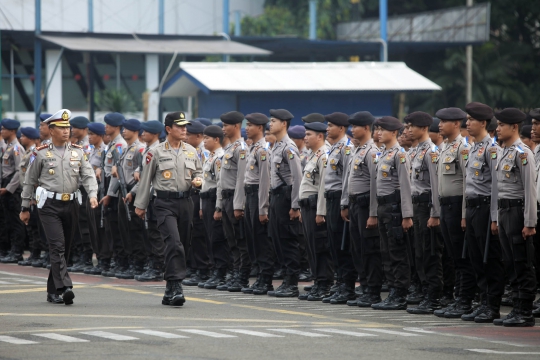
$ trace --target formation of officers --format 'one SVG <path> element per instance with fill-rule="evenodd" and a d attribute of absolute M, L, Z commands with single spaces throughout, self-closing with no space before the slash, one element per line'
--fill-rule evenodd
<path fill-rule="evenodd" d="M 495 113 L 489 106 L 474 101 L 463 109 L 447 108 L 437 111 L 435 119 L 425 112 L 412 112 L 403 121 L 387 116 L 376 119 L 370 112 L 320 114 L 314 113 L 303 117 L 304 126 L 289 127 L 294 115 L 283 109 L 245 115 L 235 110 L 222 115 L 220 127 L 205 119 L 186 120 L 183 112 L 168 113 L 163 124 L 157 121 L 140 122 L 117 113 L 106 114 L 104 126 L 81 117 L 72 118 L 69 109 L 43 115 L 40 129 L 23 128 L 17 141 L 18 121 L 2 120 L 1 250 L 5 252 L 0 262 L 50 268 L 47 301 L 72 304 L 74 296 L 69 272 L 75 272 L 142 281 L 167 281 L 162 305 L 180 306 L 185 302 L 182 285 L 226 291 L 373 308 L 377 310 L 404 310 L 412 314 L 425 314 L 512 327 L 533 326 L 540 313 L 540 302 L 536 300 L 540 243 L 536 229 L 540 181 L 540 108 L 526 114 L 512 107 Z M 29 259 L 21 258 L 27 236 L 31 250 Z M 512 305 L 512 312 L 501 318 L 500 305 Z M 314 280 L 300 293 L 298 281 Z M 532 118 L 532 126 L 522 126 L 528 115 Z M 274 279 L 284 279 L 279 287 L 273 288 Z M 380 294 L 389 291 L 384 301 Z M 97 266 L 91 261 L 96 253 Z"/>

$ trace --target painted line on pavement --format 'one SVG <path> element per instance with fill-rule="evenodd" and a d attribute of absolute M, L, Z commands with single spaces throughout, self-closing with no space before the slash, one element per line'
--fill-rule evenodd
<path fill-rule="evenodd" d="M 77 342 L 89 342 L 89 340 L 82 339 L 69 336 L 60 334 L 52 333 L 40 333 L 42 334 L 35 333 L 37 334 L 32 334 L 33 336 L 37 336 L 59 341 L 72 343 Z"/>

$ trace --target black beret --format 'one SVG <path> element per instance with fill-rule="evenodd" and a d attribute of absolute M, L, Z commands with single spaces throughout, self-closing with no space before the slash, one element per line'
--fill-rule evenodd
<path fill-rule="evenodd" d="M 461 124 L 461 128 L 464 129 L 468 126 L 466 125 L 468 120 L 469 119 L 465 119 L 463 120 L 462 120 Z"/>
<path fill-rule="evenodd" d="M 326 115 L 325 116 L 325 120 L 336 125 L 348 127 L 350 125 L 348 119 L 349 121 L 349 115 L 339 112 L 334 112 L 334 113 Z"/>
<path fill-rule="evenodd" d="M 497 122 L 497 120 L 494 116 L 487 124 L 487 131 L 495 131 L 498 125 Z"/>
<path fill-rule="evenodd" d="M 420 111 L 417 111 L 407 115 L 404 119 L 405 124 L 410 124 L 414 126 L 423 127 L 430 127 L 433 122 L 433 117 L 430 115 L 424 112 Z"/>
<path fill-rule="evenodd" d="M 160 139 L 165 139 L 167 137 L 167 133 L 165 129 L 160 133 L 159 138 Z"/>
<path fill-rule="evenodd" d="M 353 114 L 349 116 L 348 122 L 352 125 L 363 126 L 372 125 L 375 120 L 375 118 L 370 112 L 366 111 L 361 111 Z"/>
<path fill-rule="evenodd" d="M 221 121 L 225 124 L 236 124 L 240 123 L 244 120 L 244 116 L 245 115 L 240 112 L 236 111 L 232 111 L 221 115 L 220 117 Z"/>
<path fill-rule="evenodd" d="M 530 111 L 529 114 L 533 119 L 540 120 L 540 108 L 535 108 Z"/>
<path fill-rule="evenodd" d="M 83 129 L 87 128 L 90 121 L 85 117 L 83 116 L 77 116 L 68 121 L 73 128 Z"/>
<path fill-rule="evenodd" d="M 287 110 L 285 109 L 271 109 L 269 112 L 272 118 L 273 117 L 283 121 L 287 121 L 293 119 L 294 117 L 294 115 Z"/>
<path fill-rule="evenodd" d="M 305 136 L 305 130 L 304 126 L 298 125 L 294 126 L 293 126 L 288 129 L 288 134 L 290 138 L 295 139 L 303 139 Z"/>
<path fill-rule="evenodd" d="M 520 134 L 521 136 L 526 138 L 531 139 L 531 137 L 532 125 L 524 125 L 521 130 Z"/>
<path fill-rule="evenodd" d="M 376 121 L 375 125 L 380 127 L 388 131 L 392 131 L 399 130 L 403 127 L 403 125 L 399 119 L 390 116 L 386 116 L 378 119 Z"/>
<path fill-rule="evenodd" d="M 168 113 L 165 118 L 164 125 L 167 126 L 172 127 L 173 123 L 179 126 L 183 126 L 187 125 L 188 122 L 183 112 L 177 111 L 179 112 L 176 112 Z"/>
<path fill-rule="evenodd" d="M 156 120 L 152 120 L 145 122 L 141 123 L 141 129 L 147 132 L 154 134 L 161 134 L 162 131 L 164 131 L 164 125 L 160 122 Z"/>
<path fill-rule="evenodd" d="M 429 132 L 439 133 L 440 132 L 439 127 L 440 120 L 438 118 L 434 118 L 432 123 L 429 128 Z"/>
<path fill-rule="evenodd" d="M 212 125 L 212 121 L 210 119 L 204 118 L 198 118 L 194 119 L 194 120 L 199 122 L 206 126 L 208 126 Z"/>
<path fill-rule="evenodd" d="M 122 126 L 124 121 L 125 121 L 125 117 L 122 114 L 115 112 L 111 113 L 109 113 L 105 115 L 104 119 L 105 123 L 111 126 L 120 127 Z"/>
<path fill-rule="evenodd" d="M 20 123 L 18 120 L 8 119 L 3 119 L 2 122 L 2 127 L 8 130 L 16 130 L 20 127 Z"/>
<path fill-rule="evenodd" d="M 203 134 L 210 137 L 223 139 L 224 136 L 222 128 L 216 125 L 211 125 L 204 128 Z"/>
<path fill-rule="evenodd" d="M 265 131 L 269 131 L 270 129 L 270 123 L 267 123 L 265 127 Z"/>
<path fill-rule="evenodd" d="M 473 118 L 477 120 L 491 120 L 494 115 L 492 108 L 482 103 L 476 102 L 471 102 L 465 106 L 465 111 Z"/>
<path fill-rule="evenodd" d="M 268 123 L 269 121 L 268 117 L 265 115 L 261 113 L 252 113 L 247 115 L 244 117 L 248 120 L 247 121 L 255 125 L 264 125 Z"/>
<path fill-rule="evenodd" d="M 322 123 L 326 121 L 324 115 L 323 115 L 319 113 L 311 113 L 301 118 L 303 122 L 307 123 L 311 123 L 316 122 Z"/>
<path fill-rule="evenodd" d="M 42 113 L 44 114 L 40 114 L 40 120 L 42 123 L 45 119 L 46 120 L 52 116 L 52 114 L 46 113 Z"/>
<path fill-rule="evenodd" d="M 437 111 L 435 115 L 438 118 L 442 121 L 451 120 L 461 120 L 466 119 L 467 115 L 468 114 L 459 108 L 453 107 L 449 107 L 451 108 L 444 108 Z"/>
<path fill-rule="evenodd" d="M 223 128 L 223 122 L 219 121 L 221 122 L 216 123 L 215 125 L 221 128 Z"/>
<path fill-rule="evenodd" d="M 526 118 L 526 114 L 519 110 L 520 109 L 512 108 L 507 108 L 500 111 L 496 112 L 495 116 L 497 120 L 507 124 L 517 124 L 523 122 Z"/>
<path fill-rule="evenodd" d="M 104 124 L 100 123 L 90 123 L 88 126 L 89 131 L 97 135 L 105 135 L 105 128 Z"/>
<path fill-rule="evenodd" d="M 140 131 L 141 127 L 141 123 L 139 120 L 135 119 L 129 119 L 124 122 L 123 127 L 128 130 L 133 131 Z"/>
<path fill-rule="evenodd" d="M 204 130 L 206 126 L 202 124 L 202 123 L 198 121 L 193 120 L 189 122 L 188 121 L 186 129 L 188 133 L 193 134 L 203 134 Z"/>
<path fill-rule="evenodd" d="M 34 128 L 30 127 L 22 127 L 21 129 L 20 127 L 21 134 L 28 138 L 33 140 L 38 139 L 40 139 L 40 134 L 38 130 Z"/>
<path fill-rule="evenodd" d="M 319 122 L 315 122 L 311 123 L 307 123 L 305 124 L 305 128 L 306 130 L 310 130 L 318 132 L 326 132 L 327 128 L 327 125 L 323 123 Z"/>

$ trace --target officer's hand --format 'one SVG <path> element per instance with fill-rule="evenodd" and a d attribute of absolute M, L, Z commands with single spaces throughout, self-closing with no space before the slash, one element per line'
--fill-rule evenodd
<path fill-rule="evenodd" d="M 24 212 L 20 212 L 20 220 L 26 225 L 28 225 L 30 217 L 30 212 L 28 211 Z"/>
<path fill-rule="evenodd" d="M 135 208 L 135 212 L 137 216 L 138 216 L 142 219 L 144 220 L 146 211 L 145 209 Z"/>
<path fill-rule="evenodd" d="M 222 212 L 214 212 L 214 220 L 217 221 L 221 221 L 222 217 Z"/>
<path fill-rule="evenodd" d="M 522 235 L 524 239 L 526 239 L 531 236 L 534 236 L 536 233 L 536 229 L 533 227 L 524 227 L 522 231 Z"/>
<path fill-rule="evenodd" d="M 428 219 L 427 226 L 430 228 L 434 228 L 439 226 L 440 225 L 440 221 L 439 218 L 435 218 L 431 217 Z"/>
<path fill-rule="evenodd" d="M 465 231 L 466 229 L 466 220 L 467 219 L 463 218 L 461 220 L 461 225 L 462 231 Z"/>
<path fill-rule="evenodd" d="M 290 209 L 289 213 L 290 217 L 290 220 L 294 220 L 299 219 L 300 215 L 300 211 L 298 210 L 296 210 Z"/>
<path fill-rule="evenodd" d="M 413 225 L 413 223 L 412 218 L 404 218 L 402 221 L 402 227 L 405 232 L 407 232 Z"/>
<path fill-rule="evenodd" d="M 101 168 L 98 168 L 95 170 L 95 174 L 98 181 L 101 182 L 101 175 L 102 171 Z"/>
<path fill-rule="evenodd" d="M 93 197 L 91 198 L 90 199 L 90 204 L 92 209 L 94 209 L 98 207 L 98 203 L 97 198 Z"/>
<path fill-rule="evenodd" d="M 268 223 L 269 221 L 268 215 L 259 215 L 259 220 L 263 225 Z"/>
<path fill-rule="evenodd" d="M 237 220 L 239 220 L 243 218 L 244 216 L 244 211 L 240 210 L 234 210 L 234 215 Z"/>
<path fill-rule="evenodd" d="M 5 188 L 1 188 L 0 191 L 0 196 L 3 196 L 7 194 L 7 189 Z"/>
<path fill-rule="evenodd" d="M 203 219 L 203 213 L 201 208 L 199 211 L 199 215 L 200 219 Z"/>
<path fill-rule="evenodd" d="M 118 176 L 117 168 L 116 166 L 112 166 L 111 171 L 111 176 L 115 177 L 116 179 Z"/>
<path fill-rule="evenodd" d="M 492 222 L 491 225 L 491 231 L 493 235 L 497 235 L 499 234 L 498 229 L 498 227 L 497 222 Z"/>
<path fill-rule="evenodd" d="M 379 218 L 370 216 L 369 218 L 368 216 L 367 224 L 366 228 L 371 229 L 376 228 L 378 225 L 378 219 Z"/>
<path fill-rule="evenodd" d="M 135 181 L 138 182 L 140 181 L 140 173 L 138 172 L 134 172 L 133 176 Z"/>
<path fill-rule="evenodd" d="M 123 201 L 126 203 L 131 203 L 133 201 L 133 197 L 131 193 L 128 193 L 124 199 L 123 197 Z"/>
<path fill-rule="evenodd" d="M 197 188 L 200 188 L 202 185 L 202 178 L 198 177 L 195 177 L 192 181 L 192 185 Z"/>
<path fill-rule="evenodd" d="M 99 203 L 100 204 L 105 205 L 103 206 L 108 207 L 110 202 L 111 197 L 108 195 L 107 195 L 103 197 Z"/>
<path fill-rule="evenodd" d="M 341 212 L 341 216 L 344 221 L 348 222 L 350 221 L 349 218 L 349 210 L 347 209 L 342 209 Z"/>
<path fill-rule="evenodd" d="M 325 223 L 325 217 L 321 215 L 316 215 L 316 224 L 320 226 L 321 225 Z"/>

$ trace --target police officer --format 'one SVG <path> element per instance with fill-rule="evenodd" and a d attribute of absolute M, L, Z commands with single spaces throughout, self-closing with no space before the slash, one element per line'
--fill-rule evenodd
<path fill-rule="evenodd" d="M 91 243 L 93 251 L 96 255 L 98 262 L 97 266 L 85 270 L 83 273 L 93 275 L 101 275 L 102 272 L 109 270 L 112 256 L 112 247 L 110 242 L 106 237 L 107 235 L 105 231 L 104 220 L 101 216 L 101 208 L 92 209 L 88 200 L 86 203 L 86 209 L 89 219 L 89 227 Z M 94 171 L 95 172 L 101 165 L 106 147 L 103 141 L 105 133 L 105 126 L 101 123 L 88 123 L 88 137 L 90 149 L 90 154 L 88 154 L 88 160 Z M 98 187 L 98 195 L 104 183 L 99 182 Z"/>
<path fill-rule="evenodd" d="M 70 129 L 69 121 L 71 114 L 69 110 L 63 108 L 48 119 L 44 121 L 50 128 L 52 139 L 50 144 L 41 146 L 35 149 L 33 155 L 34 159 L 26 174 L 23 190 L 20 218 L 26 225 L 30 218 L 29 206 L 34 194 L 34 187 L 37 186 L 36 197 L 40 220 L 43 224 L 48 241 L 51 261 L 51 267 L 47 283 L 47 301 L 58 304 L 63 303 L 67 305 L 73 304 L 74 295 L 72 282 L 67 271 L 66 260 L 69 256 L 71 243 L 77 222 L 79 209 L 82 198 L 78 190 L 80 178 L 89 196 L 92 208 L 97 208 L 97 184 L 94 173 L 81 146 L 69 143 Z"/>
<path fill-rule="evenodd" d="M 299 191 L 302 175 L 301 163 L 297 147 L 287 134 L 287 130 L 294 116 L 287 109 L 271 109 L 270 114 L 270 133 L 276 137 L 276 143 L 272 150 L 271 156 L 270 179 L 271 192 L 269 211 L 269 234 L 276 246 L 276 252 L 280 248 L 286 272 L 283 283 L 273 292 L 268 292 L 268 296 L 285 297 L 295 297 L 299 296 L 298 285 L 298 278 L 300 271 L 298 234 L 300 225 L 298 220 L 300 216 L 299 199 Z"/>
<path fill-rule="evenodd" d="M 146 226 L 145 238 L 144 236 L 146 250 L 149 260 L 149 265 L 147 270 L 141 275 L 135 275 L 135 280 L 143 282 L 152 281 L 164 281 L 163 272 L 165 252 L 165 244 L 158 228 L 154 205 L 155 199 L 155 195 L 152 186 L 149 192 L 149 204 L 147 208 L 147 212 L 145 218 Z M 160 144 L 159 137 L 162 131 L 164 131 L 164 125 L 160 122 L 156 120 L 151 120 L 140 124 L 143 131 L 142 137 L 147 144 L 142 154 L 141 161 L 134 177 L 140 179 L 141 172 L 146 168 L 147 164 L 145 160 L 148 152 L 153 150 Z M 136 195 L 138 192 L 139 181 L 132 189 L 130 192 Z"/>
<path fill-rule="evenodd" d="M 31 266 L 33 262 L 39 260 L 41 255 L 41 251 L 46 249 L 47 244 L 42 242 L 39 229 L 39 220 L 37 210 L 34 203 L 31 206 L 31 217 L 29 223 L 30 224 L 27 228 L 27 234 L 30 240 L 30 248 L 31 252 L 29 257 L 23 261 L 19 261 L 17 265 L 26 266 Z M 30 162 L 33 151 L 39 145 L 40 139 L 39 132 L 37 129 L 29 127 L 21 127 L 21 134 L 20 143 L 26 150 L 21 160 L 19 174 L 21 187 L 24 183 L 24 178 Z"/>
<path fill-rule="evenodd" d="M 304 123 L 312 123 L 316 122 L 325 123 L 326 121 L 325 117 L 323 114 L 317 113 L 311 113 L 301 118 Z M 325 140 L 325 146 L 329 149 L 332 145 L 330 142 L 328 136 Z"/>
<path fill-rule="evenodd" d="M 410 282 L 410 270 L 408 250 L 408 245 L 405 234 L 413 225 L 412 217 L 413 211 L 409 167 L 410 169 L 409 159 L 404 149 L 399 147 L 397 140 L 397 135 L 403 124 L 397 119 L 389 116 L 378 119 L 375 123 L 380 141 L 385 147 L 382 152 L 378 152 L 373 160 L 377 165 L 377 177 L 376 181 L 378 206 L 377 213 L 378 225 L 381 243 L 381 255 L 386 278 L 390 288 L 389 296 L 383 301 L 372 305 L 372 309 L 383 310 L 403 310 L 407 308 L 406 296 Z"/>
<path fill-rule="evenodd" d="M 498 185 L 498 217 L 499 233 L 504 258 L 510 263 L 510 272 L 509 276 L 514 299 L 512 312 L 505 317 L 503 325 L 509 327 L 515 327 L 534 326 L 535 320 L 532 314 L 533 303 L 536 295 L 536 278 L 533 264 L 534 249 L 533 240 L 537 218 L 537 202 L 535 185 L 534 162 L 534 157 L 531 150 L 519 139 L 519 127 L 527 116 L 519 110 L 514 108 L 507 108 L 496 113 L 494 117 L 498 120 L 497 135 L 504 145 L 496 167 Z"/>
<path fill-rule="evenodd" d="M 219 285 L 224 285 L 228 267 L 230 263 L 230 249 L 223 228 L 221 220 L 214 220 L 215 208 L 221 208 L 221 199 L 218 203 L 217 190 L 224 151 L 221 145 L 222 144 L 224 135 L 222 129 L 216 125 L 209 125 L 204 130 L 204 144 L 205 148 L 209 153 L 206 161 L 203 166 L 203 183 L 200 194 L 201 204 L 201 213 L 207 235 L 211 241 L 208 251 L 211 263 L 214 269 L 211 277 L 207 280 L 197 285 L 201 288 L 216 289 Z"/>
<path fill-rule="evenodd" d="M 249 284 L 249 277 L 251 266 L 243 223 L 245 195 L 243 182 L 246 166 L 247 146 L 241 137 L 241 124 L 244 119 L 244 115 L 236 110 L 222 115 L 224 137 L 229 139 L 229 144 L 225 147 L 217 193 L 218 200 L 221 204 L 221 208 L 216 208 L 215 220 L 222 219 L 225 233 L 233 258 L 233 275 L 226 284 L 217 287 L 218 290 L 228 290 L 232 292 L 239 292 Z"/>
<path fill-rule="evenodd" d="M 110 277 L 114 277 L 117 272 L 121 272 L 127 270 L 128 266 L 128 258 L 121 240 L 118 216 L 118 207 L 120 203 L 117 193 L 109 193 L 112 174 L 112 168 L 114 165 L 114 159 L 124 153 L 128 145 L 121 135 L 121 128 L 125 120 L 124 116 L 119 113 L 109 113 L 104 116 L 106 135 L 112 139 L 107 146 L 102 167 L 96 171 L 96 176 L 100 181 L 104 181 L 105 195 L 100 201 L 100 204 L 105 207 L 106 211 L 105 225 L 108 239 L 111 243 L 115 256 L 115 265 L 108 271 L 102 273 L 103 276 Z"/>
<path fill-rule="evenodd" d="M 441 146 L 438 158 L 439 191 L 441 212 L 441 228 L 445 246 L 445 253 L 450 254 L 455 273 L 456 301 L 449 306 L 438 310 L 435 315 L 440 317 L 457 318 L 466 313 L 470 312 L 472 301 L 475 295 L 476 285 L 475 274 L 470 259 L 462 257 L 462 253 L 466 226 L 465 217 L 466 213 L 465 206 L 465 178 L 466 174 L 465 165 L 470 156 L 471 148 L 460 134 L 460 127 L 467 114 L 459 108 L 445 108 L 437 111 L 436 115 L 440 120 L 439 128 L 441 135 L 447 139 Z"/>
<path fill-rule="evenodd" d="M 540 173 L 540 108 L 537 108 L 530 111 L 529 114 L 531 116 L 532 120 L 531 139 L 536 145 L 534 149 L 534 153 L 536 166 L 536 179 L 537 185 L 536 189 L 537 193 L 537 200 L 540 199 L 540 183 L 538 180 L 538 176 Z M 540 291 L 540 286 L 539 282 L 540 276 L 540 231 L 538 221 L 537 224 L 535 239 L 535 266 L 537 283 L 537 287 Z M 533 303 L 535 309 L 532 314 L 536 317 L 540 317 L 540 298 Z"/>
<path fill-rule="evenodd" d="M 304 167 L 306 163 L 306 158 L 310 153 L 308 149 L 306 148 L 304 140 L 306 131 L 305 127 L 300 125 L 296 125 L 289 128 L 288 130 L 288 134 L 291 139 L 296 145 L 299 150 L 302 167 Z"/>
<path fill-rule="evenodd" d="M 181 282 L 186 276 L 186 257 L 183 244 L 187 243 L 190 237 L 193 206 L 191 198 L 191 187 L 198 187 L 202 185 L 200 160 L 196 154 L 196 149 L 182 140 L 185 139 L 187 121 L 183 112 L 174 112 L 167 115 L 165 119 L 165 127 L 168 134 L 167 140 L 148 152 L 145 159 L 146 165 L 142 172 L 137 196 L 134 203 L 137 215 L 143 219 L 150 200 L 150 187 L 153 186 L 156 193 L 154 204 L 159 230 L 165 243 L 165 272 L 164 277 L 167 282 L 164 296 L 162 301 L 162 305 L 181 306 L 185 301 Z"/>
<path fill-rule="evenodd" d="M 200 218 L 200 195 L 198 189 L 193 189 L 192 199 L 194 206 L 192 223 L 193 225 L 189 250 L 187 253 L 190 267 L 195 272 L 190 278 L 183 281 L 183 285 L 191 286 L 195 286 L 204 281 L 209 280 L 208 272 L 210 265 L 208 250 L 208 242 L 203 220 Z M 186 142 L 197 150 L 197 154 L 202 162 L 203 167 L 206 160 L 207 152 L 204 147 L 203 136 L 205 125 L 198 121 L 194 120 L 187 123 L 187 135 Z"/>
<path fill-rule="evenodd" d="M 129 119 L 124 122 L 123 127 L 123 137 L 127 144 L 127 148 L 115 157 L 115 164 L 111 170 L 112 176 L 109 188 L 108 195 L 113 196 L 117 193 L 119 198 L 118 213 L 118 222 L 120 229 L 120 237 L 129 262 L 127 266 L 115 273 L 115 277 L 122 279 L 134 279 L 134 276 L 141 275 L 144 271 L 144 267 L 146 259 L 146 255 L 144 247 L 144 222 L 136 216 L 133 204 L 136 194 L 132 190 L 136 184 L 134 173 L 142 162 L 142 153 L 145 147 L 138 141 L 138 137 L 141 126 L 140 120 L 134 119 Z M 125 190 L 120 190 L 123 185 Z M 123 191 L 127 192 L 124 197 Z M 122 147 L 117 147 L 118 151 Z"/>
<path fill-rule="evenodd" d="M 24 224 L 20 220 L 17 215 L 18 209 L 21 199 L 20 178 L 19 174 L 20 166 L 20 162 L 24 153 L 24 148 L 21 146 L 16 137 L 17 131 L 20 126 L 20 122 L 16 120 L 4 119 L 2 123 L 1 135 L 6 144 L 6 148 L 2 156 L 0 194 L 0 202 L 3 210 L 4 224 L 1 224 L 4 232 L 3 240 L 10 243 L 10 252 L 7 256 L 0 259 L 2 263 L 16 263 L 23 260 L 22 254 L 24 250 L 25 232 Z"/>
<path fill-rule="evenodd" d="M 347 304 L 351 306 L 368 307 L 382 301 L 380 294 L 384 276 L 381 257 L 379 233 L 377 225 L 376 171 L 376 165 L 373 161 L 376 157 L 379 150 L 372 139 L 371 128 L 375 119 L 371 113 L 366 111 L 362 111 L 351 115 L 348 122 L 352 125 L 352 134 L 359 144 L 352 156 L 348 174 L 344 186 L 348 188 L 348 209 L 342 212 L 350 222 L 351 250 L 357 272 L 363 275 L 361 283 L 364 287 L 363 294 L 354 300 L 350 300 Z"/>
<path fill-rule="evenodd" d="M 274 264 L 274 255 L 275 251 L 271 240 L 268 236 L 268 216 L 270 181 L 270 171 L 268 145 L 264 138 L 264 129 L 269 120 L 266 115 L 259 113 L 246 114 L 246 135 L 254 143 L 249 147 L 244 183 L 246 197 L 245 208 L 245 228 L 255 256 L 255 261 L 259 270 L 257 280 L 251 287 L 242 289 L 242 293 L 251 293 L 255 295 L 264 295 L 274 290 L 272 283 Z"/>
<path fill-rule="evenodd" d="M 40 125 L 39 130 L 41 142 L 42 145 L 51 143 L 51 136 L 48 124 L 44 122 L 46 120 L 52 116 L 52 114 L 44 113 L 40 115 Z"/>

